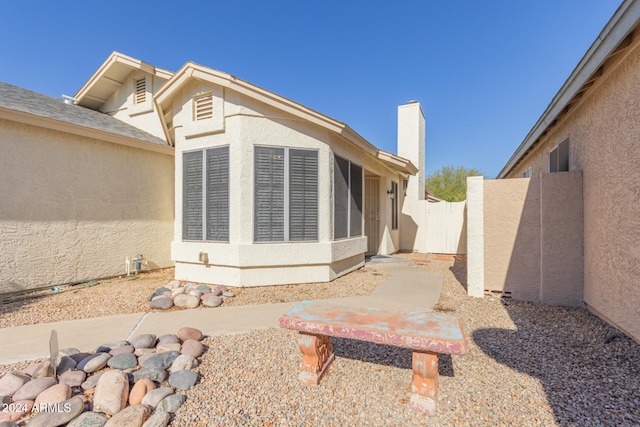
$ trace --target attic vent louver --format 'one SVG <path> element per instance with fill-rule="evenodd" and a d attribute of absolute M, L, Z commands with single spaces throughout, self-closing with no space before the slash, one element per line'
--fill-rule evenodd
<path fill-rule="evenodd" d="M 135 82 L 135 88 L 134 103 L 136 104 L 140 104 L 145 102 L 146 98 L 146 78 L 140 78 L 142 79 L 137 79 Z"/>
<path fill-rule="evenodd" d="M 193 112 L 195 121 L 198 121 L 213 118 L 213 105 L 212 94 L 208 93 L 194 97 L 193 104 L 194 111 Z"/>

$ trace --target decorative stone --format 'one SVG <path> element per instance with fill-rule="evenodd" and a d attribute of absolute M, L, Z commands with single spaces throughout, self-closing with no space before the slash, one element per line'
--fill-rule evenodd
<path fill-rule="evenodd" d="M 80 353 L 80 351 L 76 348 L 66 348 L 64 349 L 60 349 L 58 353 L 60 357 L 69 356 L 71 356 Z"/>
<path fill-rule="evenodd" d="M 121 341 L 116 341 L 108 343 L 103 344 L 96 349 L 96 352 L 102 352 L 109 353 L 113 350 L 124 346 L 130 345 L 128 341 L 120 340 Z"/>
<path fill-rule="evenodd" d="M 97 383 L 102 375 L 105 373 L 101 372 L 91 376 L 85 381 L 81 384 L 82 389 L 86 391 L 96 387 Z"/>
<path fill-rule="evenodd" d="M 170 423 L 171 417 L 169 413 L 165 412 L 157 412 L 150 417 L 143 425 L 142 427 L 165 427 Z"/>
<path fill-rule="evenodd" d="M 195 289 L 190 291 L 189 290 L 189 295 L 196 296 L 198 298 L 200 298 L 203 294 L 203 292 L 197 289 Z"/>
<path fill-rule="evenodd" d="M 91 411 L 89 412 L 84 412 L 67 424 L 67 427 L 103 427 L 108 420 L 107 416 L 101 413 Z"/>
<path fill-rule="evenodd" d="M 108 361 L 112 356 L 107 353 L 96 353 L 89 357 L 84 359 L 77 365 L 76 369 L 85 371 L 87 373 L 92 373 L 102 369 L 106 366 Z"/>
<path fill-rule="evenodd" d="M 146 353 L 139 356 L 138 357 L 138 364 L 141 365 L 148 359 L 156 354 L 155 352 L 153 353 Z"/>
<path fill-rule="evenodd" d="M 185 354 L 181 354 L 181 355 L 177 357 L 171 365 L 170 370 L 172 373 L 177 371 L 184 370 L 189 370 L 197 366 L 198 362 L 195 358 L 189 355 Z"/>
<path fill-rule="evenodd" d="M 179 353 L 188 355 L 194 358 L 196 358 L 202 355 L 204 351 L 204 348 L 201 342 L 191 339 L 190 339 L 183 342 L 181 352 Z"/>
<path fill-rule="evenodd" d="M 140 404 L 136 405 L 130 406 L 121 411 L 108 420 L 104 427 L 141 427 L 143 424 L 150 416 L 152 409 L 145 405 Z"/>
<path fill-rule="evenodd" d="M 157 351 L 156 350 L 155 348 L 137 348 L 139 349 L 135 349 L 134 354 L 139 357 L 145 354 L 153 354 Z"/>
<path fill-rule="evenodd" d="M 72 359 L 71 357 L 67 356 L 63 356 L 60 360 L 60 361 L 57 367 L 57 374 L 59 375 L 65 372 L 72 370 L 77 366 L 77 362 Z"/>
<path fill-rule="evenodd" d="M 187 327 L 183 327 L 178 330 L 177 335 L 182 341 L 185 341 L 191 339 L 195 340 L 200 341 L 203 339 L 203 335 L 201 331 L 195 328 Z"/>
<path fill-rule="evenodd" d="M 162 388 L 157 388 L 148 392 L 144 397 L 141 403 L 150 406 L 155 409 L 160 402 L 166 397 L 175 393 L 171 387 L 160 387 Z"/>
<path fill-rule="evenodd" d="M 60 383 L 69 385 L 71 387 L 78 387 L 82 385 L 86 378 L 86 373 L 83 371 L 73 370 L 69 370 L 58 376 L 59 382 Z"/>
<path fill-rule="evenodd" d="M 126 345 L 111 349 L 109 352 L 112 356 L 116 356 L 122 354 L 133 353 L 135 350 L 133 346 L 129 344 Z"/>
<path fill-rule="evenodd" d="M 175 413 L 182 405 L 186 400 L 186 396 L 182 394 L 174 394 L 164 398 L 158 405 L 156 408 L 156 412 L 170 412 Z"/>
<path fill-rule="evenodd" d="M 35 400 L 36 407 L 40 407 L 40 404 L 51 404 L 63 402 L 70 398 L 72 391 L 70 386 L 64 383 L 60 383 L 52 386 L 40 393 Z"/>
<path fill-rule="evenodd" d="M 173 343 L 169 344 L 159 344 L 156 348 L 156 352 L 159 353 L 170 351 L 180 352 L 181 348 L 181 344 L 179 343 Z"/>
<path fill-rule="evenodd" d="M 173 280 L 167 284 L 166 287 L 172 289 L 176 288 L 181 286 L 181 285 L 180 281 L 176 280 Z"/>
<path fill-rule="evenodd" d="M 156 343 L 156 335 L 150 334 L 142 334 L 138 335 L 131 340 L 131 344 L 135 349 L 142 348 L 151 348 L 155 347 Z"/>
<path fill-rule="evenodd" d="M 161 295 L 166 291 L 172 291 L 168 288 L 166 287 L 162 287 L 157 289 L 150 295 L 149 294 L 148 301 L 150 301 L 156 296 Z"/>
<path fill-rule="evenodd" d="M 0 396 L 13 396 L 15 392 L 19 389 L 25 384 L 32 379 L 26 374 L 19 372 L 10 372 L 0 379 Z"/>
<path fill-rule="evenodd" d="M 205 284 L 201 284 L 195 289 L 202 291 L 200 292 L 206 293 L 211 292 L 211 288 L 209 285 Z"/>
<path fill-rule="evenodd" d="M 121 354 L 114 356 L 110 359 L 109 359 L 107 363 L 109 367 L 116 369 L 123 370 L 131 369 L 138 365 L 138 361 L 136 356 L 130 353 L 124 353 L 126 354 Z"/>
<path fill-rule="evenodd" d="M 168 376 L 167 370 L 160 368 L 144 368 L 133 372 L 132 375 L 135 383 L 141 379 L 147 378 L 153 381 L 160 383 L 166 380 Z"/>
<path fill-rule="evenodd" d="M 227 291 L 228 289 L 229 288 L 225 285 L 218 285 L 217 287 L 223 292 Z"/>
<path fill-rule="evenodd" d="M 178 295 L 174 298 L 174 305 L 178 307 L 187 308 L 194 308 L 198 307 L 200 303 L 200 298 L 193 295 L 182 294 Z"/>
<path fill-rule="evenodd" d="M 206 306 L 209 307 L 217 307 L 221 305 L 223 301 L 221 297 L 215 296 L 211 293 L 212 296 L 205 299 L 201 302 Z"/>
<path fill-rule="evenodd" d="M 78 352 L 80 353 L 76 353 L 68 356 L 72 359 L 77 363 L 80 363 L 82 360 L 91 355 L 90 353 L 82 352 Z"/>
<path fill-rule="evenodd" d="M 93 397 L 93 411 L 105 413 L 110 416 L 117 414 L 125 408 L 129 395 L 129 384 L 127 376 L 121 371 L 113 369 L 105 372 L 98 381 Z"/>
<path fill-rule="evenodd" d="M 142 363 L 142 367 L 147 368 L 154 368 L 167 369 L 179 355 L 179 353 L 175 351 L 170 351 L 168 352 L 158 353 L 153 355 Z"/>
<path fill-rule="evenodd" d="M 35 378 L 53 377 L 53 368 L 48 358 L 42 361 L 33 363 L 28 366 L 23 372 L 27 374 L 32 378 L 37 379 Z"/>
<path fill-rule="evenodd" d="M 143 378 L 135 382 L 131 390 L 129 397 L 129 404 L 132 405 L 140 404 L 147 393 L 156 388 L 155 384 L 152 380 L 147 378 Z"/>
<path fill-rule="evenodd" d="M 3 408 L 10 404 L 12 400 L 10 396 L 8 396 L 0 395 L 0 404 L 2 405 L 2 409 Z"/>
<path fill-rule="evenodd" d="M 26 383 L 16 391 L 13 395 L 13 401 L 28 400 L 34 400 L 42 392 L 48 388 L 56 384 L 56 380 L 51 377 L 43 377 L 45 378 L 33 379 Z"/>
<path fill-rule="evenodd" d="M 14 401 L 12 407 L 11 406 L 12 411 L 4 411 L 0 410 L 0 423 L 5 422 L 9 423 L 18 421 L 21 418 L 31 412 L 34 404 L 34 400 L 17 400 L 19 401 Z"/>
<path fill-rule="evenodd" d="M 216 296 L 221 296 L 223 292 L 222 290 L 217 287 L 216 288 L 212 288 L 211 293 Z"/>
<path fill-rule="evenodd" d="M 150 302 L 149 305 L 150 308 L 155 309 L 166 310 L 171 308 L 174 306 L 174 302 L 171 298 L 170 296 L 160 296 Z"/>
<path fill-rule="evenodd" d="M 196 383 L 198 379 L 198 375 L 195 371 L 187 370 L 181 370 L 173 373 L 169 378 L 169 384 L 173 387 L 180 390 L 187 390 L 192 387 Z"/>
<path fill-rule="evenodd" d="M 175 334 L 167 334 L 158 338 L 158 344 L 167 344 L 180 343 L 180 341 L 179 337 Z"/>
<path fill-rule="evenodd" d="M 227 297 L 235 297 L 235 294 L 233 292 L 229 291 L 224 291 L 222 294 L 222 296 Z"/>
<path fill-rule="evenodd" d="M 185 292 L 184 288 L 177 288 L 172 290 L 171 295 L 172 298 L 175 298 L 175 296 L 182 294 L 186 293 Z"/>
<path fill-rule="evenodd" d="M 84 402 L 80 397 L 76 396 L 57 404 L 54 411 L 39 412 L 29 420 L 28 427 L 43 427 L 60 426 L 68 423 L 82 413 L 84 409 Z"/>

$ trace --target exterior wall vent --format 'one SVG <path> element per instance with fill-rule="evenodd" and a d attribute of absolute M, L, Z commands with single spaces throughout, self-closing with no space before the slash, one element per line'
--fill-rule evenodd
<path fill-rule="evenodd" d="M 135 85 L 134 104 L 141 104 L 145 102 L 146 100 L 146 79 L 145 77 L 135 80 Z"/>
<path fill-rule="evenodd" d="M 194 121 L 198 121 L 213 118 L 213 98 L 211 93 L 207 93 L 194 97 L 193 102 L 193 117 Z"/>

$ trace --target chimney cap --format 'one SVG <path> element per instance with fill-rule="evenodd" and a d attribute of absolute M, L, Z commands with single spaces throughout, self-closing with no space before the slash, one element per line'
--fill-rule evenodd
<path fill-rule="evenodd" d="M 405 104 L 409 105 L 407 104 L 416 104 L 419 102 L 415 100 L 410 100 Z"/>

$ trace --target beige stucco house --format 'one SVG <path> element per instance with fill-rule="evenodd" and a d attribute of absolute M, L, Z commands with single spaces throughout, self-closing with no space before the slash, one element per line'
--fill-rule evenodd
<path fill-rule="evenodd" d="M 484 181 L 480 178 L 470 178 L 468 195 L 469 293 L 480 295 L 486 290 L 504 291 L 520 299 L 567 305 L 586 305 L 589 310 L 640 341 L 640 1 L 624 1 L 535 125 L 504 167 L 495 181 Z"/>
<path fill-rule="evenodd" d="M 2 262 L 8 262 L 14 269 L 0 273 L 2 290 L 16 290 L 124 273 L 126 257 L 142 253 L 152 268 L 176 264 L 176 279 L 241 286 L 328 281 L 364 265 L 365 254 L 388 254 L 415 247 L 415 234 L 418 199 L 424 199 L 424 175 L 413 164 L 424 165 L 424 113 L 415 101 L 400 107 L 398 146 L 402 157 L 377 149 L 345 124 L 226 73 L 188 62 L 174 74 L 115 51 L 72 98 L 72 105 L 17 88 L 21 95 L 5 107 L 11 117 L 0 116 L 2 173 L 16 169 L 0 185 L 2 196 L 15 200 L 14 206 L 2 205 L 0 215 Z M 57 121 L 15 119 L 21 104 L 33 104 L 40 110 L 19 114 L 46 115 L 46 111 L 63 111 Z M 77 123 L 74 116 L 85 116 L 104 121 L 109 129 L 97 132 L 84 122 Z M 108 134 L 115 128 L 127 129 L 126 136 Z M 45 229 L 46 239 L 33 231 Z"/>

